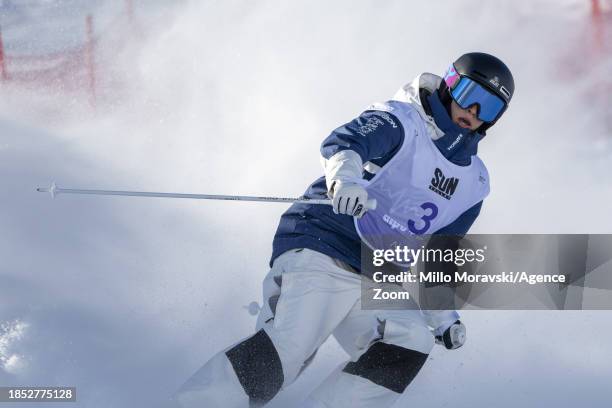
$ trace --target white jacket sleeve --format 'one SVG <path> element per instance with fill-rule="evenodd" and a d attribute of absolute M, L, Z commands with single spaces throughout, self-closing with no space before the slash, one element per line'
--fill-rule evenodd
<path fill-rule="evenodd" d="M 363 179 L 363 163 L 359 154 L 351 150 L 342 150 L 328 159 L 321 157 L 321 162 L 325 171 L 326 185 L 329 192 L 333 183 L 335 180 L 349 181 L 355 181 Z"/>

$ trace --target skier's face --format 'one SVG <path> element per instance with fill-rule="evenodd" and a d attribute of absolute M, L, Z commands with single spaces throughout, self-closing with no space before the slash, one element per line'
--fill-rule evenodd
<path fill-rule="evenodd" d="M 473 131 L 480 127 L 484 123 L 477 118 L 477 106 L 475 105 L 470 106 L 468 109 L 463 109 L 453 100 L 451 103 L 451 114 L 453 122 L 462 128 L 469 129 Z"/>

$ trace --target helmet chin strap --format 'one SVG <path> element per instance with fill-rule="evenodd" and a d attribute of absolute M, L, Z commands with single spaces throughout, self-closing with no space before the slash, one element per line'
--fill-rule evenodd
<path fill-rule="evenodd" d="M 451 108 L 452 98 L 448 87 L 444 80 L 442 80 L 439 87 L 437 91 L 438 93 L 439 98 L 446 110 L 450 118 L 451 116 L 452 118 Z"/>
<path fill-rule="evenodd" d="M 483 122 L 483 123 L 480 127 L 476 129 L 476 132 L 483 135 L 483 137 L 486 136 L 486 131 L 495 123 L 491 123 Z"/>

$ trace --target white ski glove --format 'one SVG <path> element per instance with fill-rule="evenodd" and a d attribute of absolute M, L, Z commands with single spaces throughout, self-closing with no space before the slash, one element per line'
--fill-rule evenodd
<path fill-rule="evenodd" d="M 326 182 L 329 197 L 332 198 L 332 205 L 334 213 L 353 216 L 360 218 L 370 206 L 375 207 L 372 203 L 367 203 L 368 194 L 363 185 L 359 184 L 363 176 L 363 164 L 361 158 L 355 151 L 349 150 L 344 150 L 334 154 L 330 159 L 321 158 L 325 173 Z"/>
<path fill-rule="evenodd" d="M 335 180 L 330 191 L 332 198 L 332 205 L 334 213 L 353 216 L 360 218 L 365 213 L 368 194 L 364 187 L 361 185 L 356 183 L 339 180 Z"/>
<path fill-rule="evenodd" d="M 437 329 L 435 335 L 435 340 L 437 344 L 443 345 L 449 350 L 458 348 L 464 345 L 466 338 L 466 327 L 459 321 L 461 320 L 457 320 L 442 332 L 441 328 Z"/>

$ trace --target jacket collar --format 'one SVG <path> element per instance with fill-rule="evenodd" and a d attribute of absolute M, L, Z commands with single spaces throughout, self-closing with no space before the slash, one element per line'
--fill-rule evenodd
<path fill-rule="evenodd" d="M 477 145 L 484 135 L 464 129 L 453 123 L 436 92 L 442 80 L 439 76 L 429 73 L 423 73 L 410 83 L 401 88 L 394 96 L 393 100 L 407 103 L 417 110 L 426 123 L 427 130 L 438 149 L 448 160 L 458 165 L 464 166 L 470 164 L 472 156 L 477 154 Z M 430 108 L 427 113 L 420 96 L 429 95 L 426 102 Z M 424 88 L 428 92 L 421 92 Z"/>
<path fill-rule="evenodd" d="M 398 101 L 407 103 L 413 106 L 427 123 L 427 128 L 431 138 L 434 140 L 441 138 L 445 133 L 436 125 L 434 118 L 425 112 L 420 96 L 420 89 L 424 89 L 431 93 L 433 93 L 439 86 L 443 78 L 431 73 L 422 73 L 411 82 L 405 85 L 396 92 L 392 99 Z"/>

